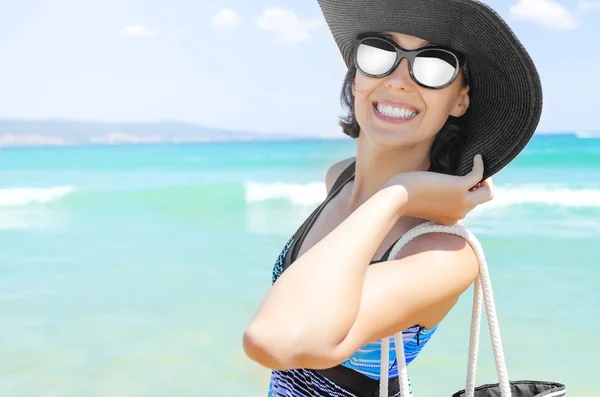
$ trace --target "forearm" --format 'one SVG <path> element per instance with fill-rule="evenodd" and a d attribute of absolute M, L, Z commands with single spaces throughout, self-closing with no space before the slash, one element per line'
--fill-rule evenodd
<path fill-rule="evenodd" d="M 365 273 L 372 258 L 385 237 L 401 215 L 406 198 L 401 187 L 393 186 L 376 193 L 330 233 L 301 256 L 283 273 L 269 291 L 249 328 L 268 330 L 271 337 L 269 341 L 274 348 L 289 348 L 301 353 L 325 351 L 338 345 L 345 337 L 356 319 L 360 305 Z"/>

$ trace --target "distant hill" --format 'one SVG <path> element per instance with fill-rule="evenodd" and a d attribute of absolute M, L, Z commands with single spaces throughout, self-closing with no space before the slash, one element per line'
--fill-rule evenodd
<path fill-rule="evenodd" d="M 237 131 L 213 128 L 195 124 L 182 122 L 145 122 L 111 123 L 77 121 L 54 119 L 29 120 L 23 119 L 0 119 L 0 147 L 15 146 L 81 145 L 96 144 L 174 143 L 229 141 L 286 140 L 324 139 L 347 139 L 341 132 L 336 137 L 326 137 L 308 133 L 300 135 L 280 134 L 272 134 L 244 131 Z M 540 132 L 535 135 L 573 135 L 575 132 L 556 132 L 544 133 Z M 585 136 L 593 134 L 586 131 Z"/>
<path fill-rule="evenodd" d="M 189 123 L 177 122 L 155 122 L 107 123 L 63 120 L 34 120 L 0 119 L 0 146 L 67 145 L 97 144 L 152 143 L 172 143 L 222 141 L 251 140 L 285 140 L 306 138 L 306 136 L 291 136 L 287 134 L 269 134 L 252 132 L 217 129 Z"/>

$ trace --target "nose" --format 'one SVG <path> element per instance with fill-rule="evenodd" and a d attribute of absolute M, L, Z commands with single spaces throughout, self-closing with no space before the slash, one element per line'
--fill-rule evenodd
<path fill-rule="evenodd" d="M 386 87 L 393 89 L 411 89 L 415 84 L 410 76 L 409 65 L 408 59 L 403 58 L 400 63 L 394 71 L 386 77 L 385 83 Z"/>

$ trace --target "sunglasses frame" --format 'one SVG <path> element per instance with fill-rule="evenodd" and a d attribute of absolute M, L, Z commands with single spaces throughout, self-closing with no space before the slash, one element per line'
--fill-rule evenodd
<path fill-rule="evenodd" d="M 355 47 L 353 53 L 353 60 L 356 67 L 361 73 L 369 77 L 378 78 L 382 78 L 394 72 L 403 58 L 407 58 L 409 65 L 409 69 L 410 75 L 413 81 L 420 86 L 425 88 L 439 90 L 447 87 L 453 83 L 458 75 L 461 67 L 464 67 L 465 77 L 468 85 L 468 74 L 466 68 L 466 61 L 465 56 L 461 53 L 439 45 L 432 45 L 423 47 L 413 50 L 407 50 L 403 48 L 392 39 L 376 32 L 366 32 L 358 35 L 355 41 Z M 429 86 L 418 81 L 413 73 L 413 63 L 418 54 L 424 51 L 433 49 L 446 52 L 450 54 L 457 60 L 458 66 L 449 82 L 441 86 Z M 361 43 L 367 39 L 375 39 L 384 41 L 392 46 L 396 51 L 397 56 L 395 62 L 388 71 L 382 74 L 370 74 L 361 69 L 358 63 L 357 58 L 358 49 Z"/>

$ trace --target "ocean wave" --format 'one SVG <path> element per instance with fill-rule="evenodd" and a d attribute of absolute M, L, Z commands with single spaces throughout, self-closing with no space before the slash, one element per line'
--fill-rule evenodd
<path fill-rule="evenodd" d="M 486 208 L 496 208 L 531 204 L 547 206 L 554 206 L 578 208 L 585 207 L 600 208 L 600 189 L 589 188 L 577 189 L 554 187 L 551 188 L 542 186 L 532 185 L 520 185 L 522 186 L 498 187 L 495 188 L 495 192 L 494 199 L 482 206 Z"/>
<path fill-rule="evenodd" d="M 225 210 L 235 207 L 239 209 L 261 203 L 271 204 L 277 201 L 296 207 L 313 207 L 323 202 L 326 197 L 326 188 L 324 182 L 294 183 L 275 182 L 270 184 L 252 181 L 236 182 L 235 181 L 189 185 L 162 186 L 126 189 L 84 189 L 73 186 L 35 187 L 17 187 L 0 189 L 0 209 L 14 207 L 54 207 L 80 209 L 124 208 L 135 207 L 144 208 L 189 210 L 194 208 L 214 211 Z M 600 208 L 600 188 L 571 188 L 528 184 L 516 185 L 495 186 L 495 199 L 477 208 L 482 210 L 523 205 Z"/>
<path fill-rule="evenodd" d="M 73 186 L 57 186 L 44 188 L 36 187 L 26 187 L 6 188 L 0 189 L 0 208 L 7 207 L 12 207 L 25 206 L 31 204 L 43 204 L 58 200 L 77 190 L 77 188 Z"/>
<path fill-rule="evenodd" d="M 521 185 L 519 186 L 496 186 L 494 199 L 479 208 L 485 209 L 534 204 L 550 206 L 575 207 L 593 207 L 600 208 L 600 189 L 591 188 L 585 189 L 577 189 L 554 187 L 549 187 L 541 185 Z M 326 197 L 326 187 L 324 182 L 313 182 L 305 184 L 279 183 L 260 183 L 252 181 L 245 181 L 245 199 L 247 204 L 275 200 L 284 200 L 294 205 L 305 205 L 310 206 L 319 205 Z"/>
<path fill-rule="evenodd" d="M 298 184 L 278 182 L 274 183 L 262 183 L 251 181 L 245 181 L 245 197 L 246 203 L 254 203 L 272 200 L 285 200 L 294 205 L 309 206 L 319 205 L 326 197 L 326 185 L 322 182 L 313 182 L 305 184 Z"/>
<path fill-rule="evenodd" d="M 244 186 L 238 182 L 218 182 L 186 185 L 154 186 L 123 188 L 109 188 L 105 187 L 87 188 L 80 188 L 72 186 L 59 186 L 44 188 L 25 187 L 0 189 L 0 209 L 3 213 L 14 212 L 18 209 L 25 211 L 55 211 L 59 213 L 76 213 L 83 212 L 96 214 L 131 213 L 137 212 L 175 214 L 183 216 L 212 216 L 233 211 L 242 210 L 246 205 L 244 201 Z"/>

